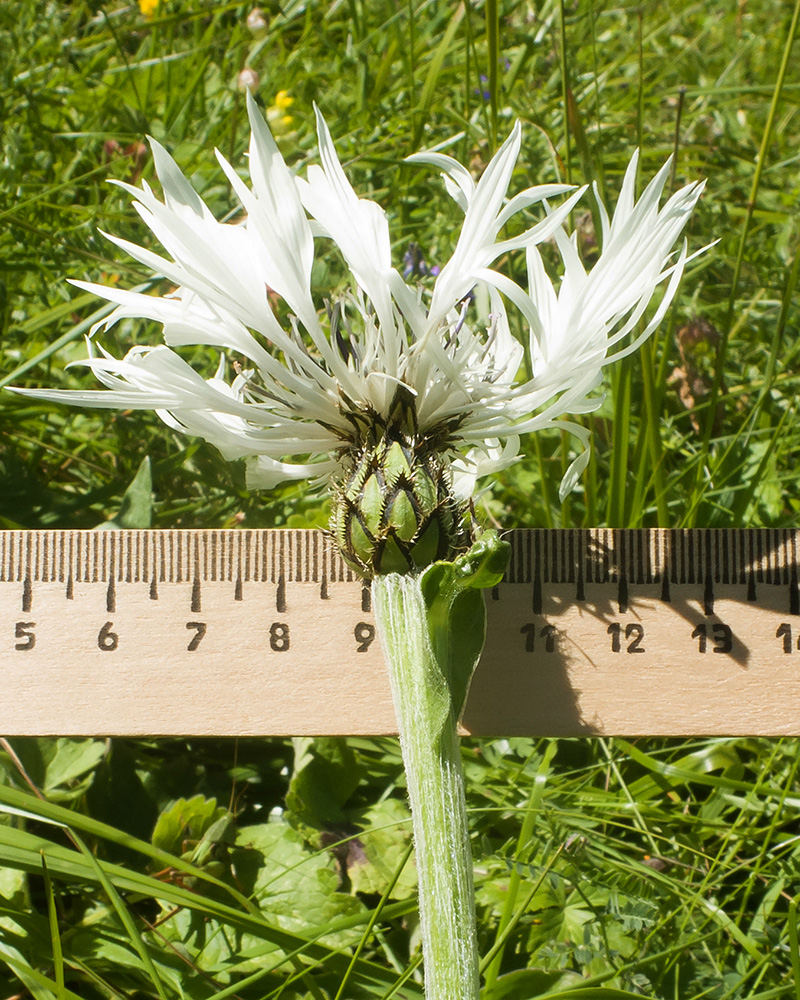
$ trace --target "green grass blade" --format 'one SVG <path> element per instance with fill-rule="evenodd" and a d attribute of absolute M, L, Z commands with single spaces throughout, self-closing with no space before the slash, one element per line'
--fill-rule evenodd
<path fill-rule="evenodd" d="M 366 944 L 370 937 L 384 910 L 402 872 L 410 858 L 413 851 L 413 843 L 410 842 L 406 850 L 397 864 L 392 878 L 375 909 L 372 913 L 359 943 L 354 951 L 353 956 L 338 989 L 334 1000 L 341 1000 L 348 981 Z"/>
<path fill-rule="evenodd" d="M 45 855 L 43 853 L 41 858 L 47 903 L 48 921 L 50 930 L 54 969 L 55 973 L 56 993 L 57 1000 L 66 1000 L 64 965 L 63 954 L 56 907 L 55 896 L 46 861 Z"/>
<path fill-rule="evenodd" d="M 567 183 L 572 183 L 570 121 L 568 112 L 570 87 L 569 62 L 568 57 L 566 19 L 565 0 L 559 0 L 559 27 L 560 37 L 559 52 L 562 106 L 565 179 Z"/>
<path fill-rule="evenodd" d="M 153 962 L 145 942 L 124 902 L 100 864 L 81 839 L 72 830 L 71 835 L 83 855 L 93 870 L 97 879 L 111 903 L 128 937 L 130 943 L 139 956 L 150 980 L 161 1000 L 167 1000 L 167 994 L 164 983 Z"/>
<path fill-rule="evenodd" d="M 487 64 L 487 83 L 489 94 L 490 123 L 489 148 L 490 154 L 494 154 L 497 147 L 498 133 L 498 107 L 499 103 L 498 86 L 498 70 L 500 58 L 500 21 L 499 6 L 497 0 L 485 0 Z"/>
<path fill-rule="evenodd" d="M 461 2 L 452 15 L 442 38 L 433 55 L 424 81 L 420 98 L 414 117 L 415 126 L 413 138 L 413 146 L 417 145 L 431 106 L 446 58 L 465 13 L 465 5 Z"/>
<path fill-rule="evenodd" d="M 519 865 L 512 865 L 507 894 L 502 913 L 497 925 L 495 939 L 490 952 L 482 961 L 485 989 L 490 989 L 497 979 L 503 958 L 504 945 L 512 929 L 512 921 L 516 924 L 526 909 L 524 904 L 514 915 L 521 882 L 522 874 Z M 515 856 L 519 859 L 527 857 L 530 851 L 536 817 L 540 810 L 546 782 L 554 758 L 558 748 L 558 742 L 553 740 L 548 743 L 532 785 L 517 843 Z"/>
<path fill-rule="evenodd" d="M 62 997 L 66 1000 L 86 1000 L 71 990 L 64 988 L 62 993 L 58 992 L 58 984 L 44 975 L 27 963 L 13 955 L 3 952 L 0 956 L 30 988 L 34 993 L 35 1000 L 50 1000 Z"/>
<path fill-rule="evenodd" d="M 109 303 L 94 311 L 90 316 L 76 324 L 41 351 L 19 365 L 7 375 L 0 379 L 0 388 L 10 385 L 21 378 L 34 368 L 49 358 L 69 343 L 87 334 L 93 326 L 111 313 L 116 306 Z M 62 304 L 34 317 L 22 326 L 21 330 L 28 336 L 72 313 L 97 300 L 95 295 L 86 293 L 67 303 Z M 133 291 L 144 292 L 153 287 L 158 281 L 149 281 L 132 288 Z"/>
<path fill-rule="evenodd" d="M 8 867 L 39 874 L 41 870 L 41 854 L 46 853 L 50 872 L 80 883 L 98 883 L 104 887 L 108 880 L 117 892 L 126 892 L 161 901 L 169 906 L 184 907 L 273 943 L 287 953 L 301 953 L 310 958 L 323 963 L 334 973 L 344 974 L 349 964 L 348 958 L 319 943 L 318 939 L 350 928 L 364 925 L 370 917 L 366 914 L 334 920 L 314 928 L 312 937 L 292 933 L 273 926 L 263 915 L 233 908 L 210 897 L 117 865 L 86 858 L 81 852 L 68 849 L 27 832 L 0 825 L 0 861 Z M 383 990 L 394 978 L 393 973 L 361 958 L 354 976 L 361 984 Z M 415 908 L 413 900 L 388 905 L 383 913 L 386 920 L 396 919 Z M 99 878 L 98 865 L 105 879 Z"/>
<path fill-rule="evenodd" d="M 623 359 L 615 368 L 612 375 L 612 397 L 614 413 L 611 464 L 609 476 L 608 500 L 606 520 L 609 527 L 621 527 L 625 525 L 625 505 L 628 468 L 628 444 L 630 436 L 631 386 L 631 363 L 629 357 Z"/>
<path fill-rule="evenodd" d="M 227 884 L 188 862 L 111 826 L 53 803 L 42 800 L 31 794 L 8 786 L 0 785 L 0 803 L 37 820 L 57 824 L 65 828 L 71 828 L 92 837 L 108 841 L 126 849 L 134 851 L 156 862 L 163 868 L 173 868 L 222 890 L 247 912 L 256 917 L 259 911 L 248 899 Z"/>
<path fill-rule="evenodd" d="M 721 333 L 721 338 L 716 357 L 715 374 L 704 431 L 697 475 L 697 486 L 706 463 L 713 430 L 714 416 L 722 387 L 730 333 L 737 297 L 745 251 L 764 169 L 767 159 L 778 107 L 790 61 L 790 56 L 800 20 L 800 0 L 796 0 L 774 88 L 753 177 L 744 220 L 741 226 L 739 243 L 728 297 L 725 321 Z"/>
<path fill-rule="evenodd" d="M 798 942 L 798 918 L 797 913 L 799 896 L 795 896 L 790 900 L 787 920 L 789 939 L 789 950 L 793 979 L 794 994 L 795 1000 L 800 1000 L 800 946 Z"/>

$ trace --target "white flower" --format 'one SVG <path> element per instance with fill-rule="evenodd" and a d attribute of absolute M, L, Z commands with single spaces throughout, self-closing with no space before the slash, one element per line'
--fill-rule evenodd
<path fill-rule="evenodd" d="M 141 189 L 117 182 L 134 196 L 136 209 L 167 252 L 165 257 L 111 235 L 110 240 L 177 287 L 162 297 L 80 282 L 75 283 L 117 304 L 99 328 L 106 329 L 126 317 L 150 318 L 163 324 L 165 346 L 133 347 L 121 361 L 91 347 L 87 364 L 107 389 L 86 391 L 18 390 L 40 398 L 90 406 L 154 409 L 170 427 L 209 440 L 227 458 L 247 458 L 249 485 L 267 488 L 293 478 L 321 481 L 342 471 L 366 442 L 389 430 L 398 394 L 413 401 L 416 436 L 452 461 L 462 492 L 469 493 L 478 477 L 509 465 L 519 453 L 519 436 L 551 425 L 566 428 L 587 445 L 588 431 L 560 416 L 595 410 L 604 366 L 634 349 L 656 328 L 673 298 L 687 259 L 686 247 L 674 258 L 671 250 L 704 186 L 691 183 L 658 207 L 670 164 L 666 165 L 634 204 L 635 155 L 628 169 L 612 220 L 601 203 L 603 254 L 587 274 L 563 224 L 584 189 L 575 192 L 556 209 L 545 200 L 571 190 L 559 183 L 534 187 L 506 199 L 522 136 L 518 124 L 477 183 L 465 168 L 445 155 L 424 152 L 409 159 L 441 168 L 448 190 L 465 213 L 453 256 L 441 269 L 429 296 L 406 283 L 392 264 L 388 220 L 377 203 L 357 197 L 341 166 L 324 119 L 316 114 L 321 165 L 310 167 L 304 180 L 289 171 L 250 94 L 250 188 L 218 152 L 217 157 L 247 216 L 242 223 L 219 223 L 161 145 L 151 142 L 163 203 L 144 181 Z M 323 304 L 312 297 L 311 278 L 316 239 L 332 240 L 353 277 L 349 294 Z M 191 345 L 217 347 L 222 359 L 212 378 L 203 378 L 176 350 Z M 536 245 L 553 236 L 563 261 L 564 274 L 557 292 L 546 273 Z M 527 291 L 492 266 L 500 256 L 521 250 L 527 255 Z M 529 335 L 530 378 L 517 379 L 525 350 L 510 330 L 507 303 L 522 314 Z M 545 217 L 518 235 L 500 238 L 501 231 L 523 210 L 542 203 Z M 637 327 L 657 286 L 666 285 L 657 308 L 635 340 L 625 339 Z M 583 451 L 565 478 L 561 493 L 573 486 L 589 454 Z M 270 301 L 275 295 L 283 302 L 281 323 Z M 232 361 L 233 378 L 226 377 L 225 355 Z"/>

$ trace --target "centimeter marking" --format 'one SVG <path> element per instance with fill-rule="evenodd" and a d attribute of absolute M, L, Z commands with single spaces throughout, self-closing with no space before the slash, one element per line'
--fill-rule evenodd
<path fill-rule="evenodd" d="M 233 583 L 233 600 L 241 600 L 246 583 L 276 584 L 276 611 L 286 611 L 286 583 L 318 583 L 320 600 L 327 600 L 329 584 L 346 583 L 361 588 L 364 611 L 369 611 L 370 592 L 347 566 L 324 532 L 304 530 L 176 530 L 54 531 L 0 531 L 0 582 L 22 582 L 22 611 L 30 611 L 34 583 L 64 583 L 67 598 L 73 598 L 75 583 L 107 584 L 107 611 L 115 611 L 117 583 L 149 582 L 151 599 L 158 600 L 160 584 L 192 583 L 191 611 L 200 611 L 203 583 Z"/>
<path fill-rule="evenodd" d="M 375 734 L 394 732 L 394 716 L 367 587 L 349 570 L 324 532 L 304 530 L 49 531 L 0 531 L 0 673 L 5 691 L 0 707 L 0 731 L 7 734 L 234 735 Z M 783 529 L 533 529 L 507 532 L 513 555 L 504 581 L 487 595 L 488 637 L 464 717 L 464 731 L 480 735 L 664 734 L 800 734 L 800 626 L 799 531 Z"/>
<path fill-rule="evenodd" d="M 319 584 L 319 599 L 327 599 L 330 584 L 344 583 L 365 589 L 321 530 L 240 530 L 0 531 L 0 583 L 21 581 L 23 610 L 31 602 L 34 582 L 62 582 L 71 598 L 75 583 L 107 583 L 112 594 L 116 583 L 150 582 L 152 599 L 158 599 L 158 584 L 191 582 L 196 589 L 209 582 L 226 582 L 234 584 L 234 599 L 241 599 L 242 588 L 249 582 L 277 584 L 276 610 L 282 610 L 287 582 Z M 756 602 L 758 584 L 786 587 L 790 614 L 800 614 L 800 589 L 798 585 L 798 529 L 521 529 L 505 533 L 513 549 L 505 583 L 532 585 L 532 612 L 541 613 L 542 587 L 551 584 L 574 584 L 576 601 L 584 601 L 586 584 L 615 585 L 620 611 L 625 611 L 629 586 L 660 584 L 662 601 L 669 601 L 672 585 L 704 585 L 704 600 L 713 606 L 714 584 L 747 586 L 747 600 Z"/>

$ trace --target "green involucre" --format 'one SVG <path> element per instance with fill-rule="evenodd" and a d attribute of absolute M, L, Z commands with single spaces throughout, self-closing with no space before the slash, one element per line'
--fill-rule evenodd
<path fill-rule="evenodd" d="M 412 435 L 398 431 L 374 444 L 367 444 L 353 457 L 351 470 L 333 486 L 334 501 L 331 530 L 347 564 L 366 579 L 385 573 L 406 573 L 421 569 L 438 560 L 454 558 L 469 545 L 470 532 L 465 523 L 466 506 L 454 497 L 447 463 Z"/>

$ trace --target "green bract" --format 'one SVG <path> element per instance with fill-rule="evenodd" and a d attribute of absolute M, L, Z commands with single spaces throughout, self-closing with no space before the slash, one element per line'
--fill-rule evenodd
<path fill-rule="evenodd" d="M 464 506 L 452 495 L 452 485 L 446 461 L 420 446 L 413 436 L 398 433 L 363 449 L 354 459 L 351 471 L 333 487 L 334 505 L 331 525 L 334 536 L 346 562 L 367 580 L 377 574 L 404 573 L 423 568 L 438 560 L 451 559 L 469 545 L 469 531 L 464 526 Z"/>

